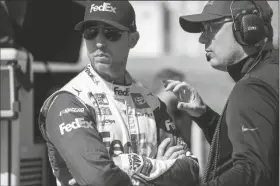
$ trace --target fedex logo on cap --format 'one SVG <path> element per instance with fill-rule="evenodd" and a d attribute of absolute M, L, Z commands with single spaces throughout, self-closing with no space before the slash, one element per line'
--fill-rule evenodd
<path fill-rule="evenodd" d="M 99 5 L 92 4 L 90 9 L 90 13 L 98 11 L 104 11 L 116 13 L 116 9 L 118 8 L 111 6 L 111 3 L 108 3 L 104 2 L 103 5 L 97 6 Z"/>

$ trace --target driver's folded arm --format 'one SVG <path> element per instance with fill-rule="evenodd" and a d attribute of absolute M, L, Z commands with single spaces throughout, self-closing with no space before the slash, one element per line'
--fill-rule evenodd
<path fill-rule="evenodd" d="M 62 94 L 56 97 L 48 111 L 46 118 L 46 134 L 51 144 L 48 145 L 49 150 L 52 148 L 49 155 L 54 173 L 58 172 L 58 176 L 62 176 L 58 180 L 63 184 L 67 184 L 69 180 L 69 176 L 64 180 L 65 175 L 64 170 L 59 170 L 63 167 L 66 166 L 79 185 L 84 186 L 93 186 L 98 185 L 107 186 L 132 185 L 129 176 L 115 165 L 108 153 L 106 148 L 97 130 L 94 122 L 94 118 L 91 117 L 86 107 L 75 99 L 72 95 Z M 75 110 L 69 112 L 65 109 L 70 109 L 72 108 L 76 108 Z M 63 160 L 59 159 L 60 155 Z"/>
<path fill-rule="evenodd" d="M 87 106 L 78 101 L 73 95 L 66 93 L 59 93 L 54 99 L 45 116 L 45 127 L 40 126 L 41 130 L 47 141 L 50 162 L 55 176 L 62 185 L 67 185 L 69 180 L 73 177 L 80 186 L 91 186 L 98 185 L 107 186 L 132 185 L 131 178 L 138 180 L 142 183 L 147 183 L 158 186 L 179 185 L 193 185 L 197 183 L 198 179 L 198 164 L 194 159 L 188 156 L 181 159 L 171 160 L 159 160 L 145 157 L 134 154 L 121 154 L 122 164 L 116 164 L 110 156 L 95 125 L 95 118 L 92 117 Z M 140 166 L 132 174 L 127 171 L 129 168 L 129 160 L 133 155 L 138 156 L 142 161 Z M 152 164 L 152 169 L 148 171 L 147 162 Z M 150 172 L 149 176 L 146 172 Z"/>

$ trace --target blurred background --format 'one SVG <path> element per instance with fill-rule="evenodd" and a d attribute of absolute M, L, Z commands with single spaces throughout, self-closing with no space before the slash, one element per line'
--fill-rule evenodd
<path fill-rule="evenodd" d="M 20 121 L 18 150 L 14 150 L 21 157 L 16 165 L 5 164 L 1 165 L 1 185 L 5 185 L 5 180 L 11 181 L 11 177 L 5 177 L 8 169 L 15 170 L 16 182 L 22 185 L 29 185 L 34 182 L 38 185 L 56 185 L 47 161 L 44 141 L 39 130 L 37 121 L 40 108 L 48 95 L 63 85 L 80 72 L 89 61 L 87 57 L 85 45 L 80 34 L 73 29 L 76 23 L 82 20 L 84 15 L 83 1 L 23 1 L 0 1 L 0 38 L 1 48 L 14 48 L 25 51 L 31 55 L 32 63 L 30 67 L 32 73 L 30 77 L 33 85 L 32 90 L 27 91 L 30 95 L 29 99 L 22 100 L 22 105 L 29 104 L 28 110 L 19 114 Z M 233 82 L 227 74 L 212 69 L 205 59 L 204 46 L 198 43 L 199 34 L 190 34 L 183 31 L 179 24 L 179 16 L 189 14 L 200 13 L 207 1 L 131 1 L 136 13 L 136 24 L 141 37 L 135 48 L 131 50 L 128 61 L 128 71 L 145 86 L 149 88 L 169 104 L 165 95 L 161 94 L 163 85 L 161 80 L 167 77 L 187 81 L 198 90 L 205 102 L 217 112 L 221 112 L 227 98 L 233 86 Z M 187 119 L 189 134 L 188 140 L 193 152 L 199 158 L 202 174 L 206 162 L 209 148 L 199 128 Z M 279 49 L 279 32 L 278 27 L 279 19 L 279 1 L 268 1 L 274 12 L 272 23 L 274 30 L 274 46 Z M 39 163 L 33 146 L 41 146 L 45 154 Z M 1 149 L 1 162 L 4 162 L 10 147 Z M 40 174 L 32 177 L 31 169 L 40 170 Z M 1 132 L 1 144 L 4 144 L 5 135 L 4 128 Z M 9 18 L 5 20 L 3 12 L 8 12 Z M 21 167 L 29 167 L 30 170 L 21 171 Z M 2 120 L 1 126 L 6 122 Z M 159 74 L 171 74 L 166 76 Z M 41 169 L 35 169 L 42 165 Z"/>

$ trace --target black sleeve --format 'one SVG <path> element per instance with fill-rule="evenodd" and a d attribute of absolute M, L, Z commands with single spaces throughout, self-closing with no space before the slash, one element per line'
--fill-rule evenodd
<path fill-rule="evenodd" d="M 277 134 L 279 131 L 279 115 L 278 102 L 271 95 L 267 94 L 266 88 L 249 84 L 242 84 L 233 90 L 232 95 L 229 102 L 228 109 L 226 113 L 226 119 L 228 130 L 228 135 L 233 147 L 233 152 L 232 156 L 233 162 L 233 168 L 226 172 L 216 179 L 206 184 L 208 186 L 258 186 L 273 185 L 272 181 L 278 180 L 279 173 L 277 176 L 279 162 L 276 160 L 279 158 L 278 149 L 278 138 Z"/>
<path fill-rule="evenodd" d="M 107 150 L 96 128 L 94 118 L 92 118 L 87 109 L 87 107 L 80 102 L 72 95 L 65 93 L 57 96 L 51 106 L 46 117 L 46 131 L 49 139 L 66 163 L 67 167 L 72 175 L 79 185 L 84 186 L 93 186 L 97 185 L 108 186 L 131 185 L 130 179 L 126 173 L 125 173 L 116 166 L 108 154 Z"/>
<path fill-rule="evenodd" d="M 165 173 L 156 179 L 150 182 L 157 186 L 170 186 L 170 185 L 174 186 L 197 185 L 199 181 L 199 167 L 198 162 L 196 157 L 192 156 L 187 156 L 182 159 L 177 159 L 172 167 L 168 169 Z M 180 136 L 180 134 L 168 113 L 167 112 L 167 108 L 164 102 L 160 101 L 160 105 L 154 112 L 157 125 L 158 129 L 158 145 L 166 138 L 170 137 L 169 138 L 173 139 L 173 143 L 171 143 L 168 147 L 181 144 L 186 145 Z"/>
<path fill-rule="evenodd" d="M 213 137 L 218 121 L 220 117 L 220 115 L 214 111 L 208 106 L 206 107 L 206 111 L 202 116 L 198 117 L 192 117 L 192 118 L 198 125 L 202 130 L 205 136 L 205 137 L 209 144 L 211 144 Z"/>

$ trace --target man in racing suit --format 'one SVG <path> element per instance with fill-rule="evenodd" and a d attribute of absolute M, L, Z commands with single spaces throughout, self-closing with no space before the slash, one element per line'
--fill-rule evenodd
<path fill-rule="evenodd" d="M 86 3 L 85 20 L 77 24 L 75 28 L 83 33 L 91 63 L 86 66 L 84 70 L 63 87 L 50 96 L 45 102 L 41 109 L 39 120 L 41 132 L 47 142 L 49 160 L 58 183 L 62 185 L 68 185 L 69 180 L 73 178 L 76 183 L 82 186 L 104 186 L 149 185 L 167 186 L 172 185 L 197 185 L 199 172 L 196 158 L 192 156 L 186 145 L 181 139 L 177 130 L 166 110 L 165 104 L 134 80 L 126 70 L 126 66 L 129 50 L 135 46 L 139 38 L 139 34 L 136 29 L 135 18 L 135 13 L 131 4 L 127 1 L 120 2 L 114 1 L 93 1 Z"/>

